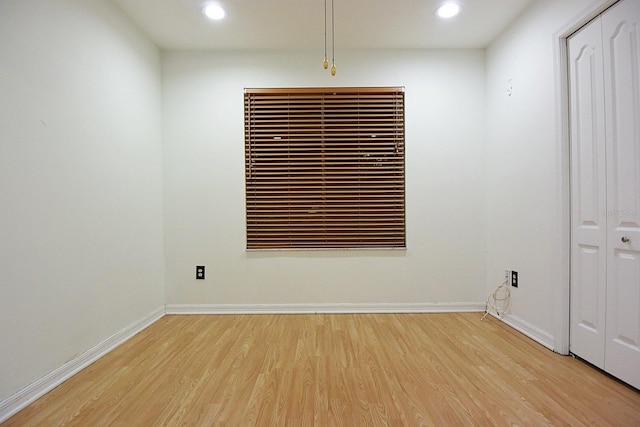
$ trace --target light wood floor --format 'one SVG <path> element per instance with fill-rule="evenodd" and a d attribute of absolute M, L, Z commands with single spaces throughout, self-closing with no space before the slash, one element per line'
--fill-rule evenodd
<path fill-rule="evenodd" d="M 203 425 L 268 425 L 366 426 L 459 425 L 566 425 L 629 426 L 640 425 L 640 393 L 570 357 L 557 355 L 490 317 L 481 322 L 479 313 L 454 314 L 263 315 L 167 316 L 8 420 L 3 426 L 44 425 L 118 426 Z"/>

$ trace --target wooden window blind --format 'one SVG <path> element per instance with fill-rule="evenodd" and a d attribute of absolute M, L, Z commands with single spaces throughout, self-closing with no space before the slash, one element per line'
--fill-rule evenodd
<path fill-rule="evenodd" d="M 382 88 L 308 88 L 286 89 L 245 89 L 244 101 L 245 117 L 246 227 L 247 249 L 361 248 L 405 248 L 405 176 L 404 87 L 386 87 Z"/>

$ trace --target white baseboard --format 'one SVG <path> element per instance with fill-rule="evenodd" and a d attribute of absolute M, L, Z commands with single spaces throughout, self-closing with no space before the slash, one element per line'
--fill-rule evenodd
<path fill-rule="evenodd" d="M 161 306 L 144 318 L 118 332 L 50 373 L 0 402 L 0 423 L 6 420 L 21 410 L 86 367 L 114 349 L 161 318 L 165 315 L 165 307 Z"/>
<path fill-rule="evenodd" d="M 356 303 L 298 304 L 167 304 L 165 313 L 169 315 L 186 314 L 309 314 L 320 313 L 325 314 L 336 313 L 427 313 L 450 312 L 480 312 L 484 310 L 485 304 L 478 302 L 468 302 L 464 303 Z"/>
<path fill-rule="evenodd" d="M 550 334 L 513 315 L 508 315 L 501 317 L 496 316 L 493 312 L 492 315 L 528 337 L 555 352 L 555 338 Z"/>

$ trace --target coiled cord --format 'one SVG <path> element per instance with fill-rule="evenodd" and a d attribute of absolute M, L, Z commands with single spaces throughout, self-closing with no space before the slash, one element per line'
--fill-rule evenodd
<path fill-rule="evenodd" d="M 501 318 L 507 312 L 510 307 L 511 300 L 510 299 L 510 292 L 508 284 L 508 280 L 505 280 L 489 295 L 486 301 L 484 314 L 481 319 L 482 321 L 489 314 L 491 309 L 495 311 L 498 317 Z"/>

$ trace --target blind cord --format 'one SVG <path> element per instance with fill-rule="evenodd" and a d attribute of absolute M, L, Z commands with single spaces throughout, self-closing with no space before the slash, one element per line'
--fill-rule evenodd
<path fill-rule="evenodd" d="M 485 310 L 484 314 L 481 319 L 482 322 L 490 312 L 490 310 L 494 310 L 500 319 L 508 310 L 510 306 L 510 292 L 508 284 L 508 280 L 505 280 L 489 295 L 486 301 L 485 306 Z"/>

